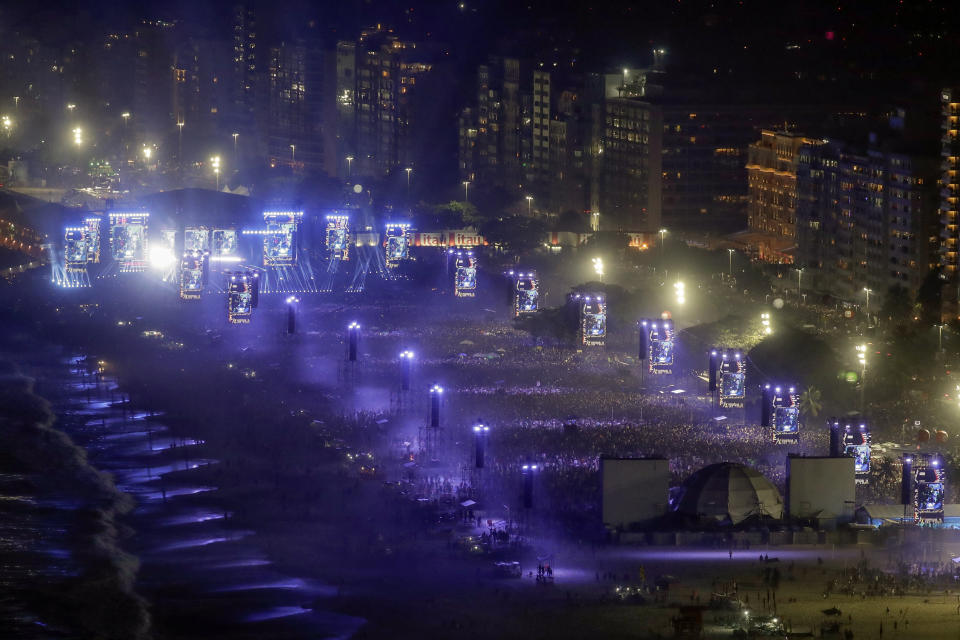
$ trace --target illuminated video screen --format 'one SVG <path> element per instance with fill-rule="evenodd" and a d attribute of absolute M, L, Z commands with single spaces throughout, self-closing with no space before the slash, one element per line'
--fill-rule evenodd
<path fill-rule="evenodd" d="M 394 269 L 400 261 L 409 259 L 410 240 L 409 233 L 410 225 L 407 223 L 391 223 L 386 226 L 385 258 L 387 266 Z"/>
<path fill-rule="evenodd" d="M 607 330 L 607 307 L 604 298 L 587 296 L 583 299 L 582 310 L 582 320 L 581 331 L 583 344 L 589 346 L 604 346 Z"/>
<path fill-rule="evenodd" d="M 673 324 L 670 320 L 664 320 L 645 325 L 649 335 L 648 343 L 649 347 L 648 358 L 648 370 L 653 374 L 672 374 L 675 355 L 675 348 Z"/>
<path fill-rule="evenodd" d="M 100 233 L 101 221 L 99 217 L 89 217 L 84 220 L 84 226 L 86 231 L 87 263 L 100 263 Z"/>
<path fill-rule="evenodd" d="M 945 473 L 939 460 L 928 455 L 919 454 L 915 456 L 914 495 L 915 516 L 919 519 L 942 519 L 945 493 Z"/>
<path fill-rule="evenodd" d="M 844 455 L 854 458 L 855 476 L 858 484 L 867 484 L 870 471 L 871 439 L 870 432 L 866 424 L 861 424 L 857 426 L 847 424 L 844 430 L 843 439 Z"/>
<path fill-rule="evenodd" d="M 239 272 L 231 275 L 228 288 L 228 319 L 230 323 L 239 324 L 249 323 L 252 315 L 252 277 L 245 273 Z"/>
<path fill-rule="evenodd" d="M 917 502 L 917 510 L 922 513 L 929 513 L 943 510 L 944 484 L 939 482 L 925 482 L 917 484 L 916 498 Z"/>
<path fill-rule="evenodd" d="M 454 288 L 454 292 L 457 297 L 475 297 L 477 286 L 477 270 L 476 261 L 472 254 L 468 254 L 464 255 L 458 255 L 456 262 Z"/>
<path fill-rule="evenodd" d="M 198 253 L 192 252 L 185 255 L 181 262 L 180 283 L 180 298 L 186 300 L 195 300 L 200 299 L 203 288 L 203 257 Z"/>
<path fill-rule="evenodd" d="M 728 400 L 738 399 L 742 400 L 745 393 L 745 373 L 733 371 L 731 372 L 725 372 L 721 373 L 720 388 L 721 399 L 730 399 Z"/>
<path fill-rule="evenodd" d="M 861 445 L 848 445 L 845 449 L 845 454 L 849 457 L 854 457 L 854 465 L 855 475 L 865 475 L 870 473 L 870 446 L 865 444 Z"/>
<path fill-rule="evenodd" d="M 517 285 L 515 309 L 517 315 L 535 313 L 539 307 L 539 298 L 538 281 L 534 278 L 522 278 L 517 280 Z"/>
<path fill-rule="evenodd" d="M 71 271 L 78 271 L 85 270 L 87 266 L 89 249 L 88 248 L 89 238 L 86 227 L 67 227 L 65 230 L 64 243 L 64 262 L 66 270 Z"/>
<path fill-rule="evenodd" d="M 350 237 L 349 228 L 349 217 L 345 215 L 326 215 L 326 230 L 325 239 L 328 260 L 338 260 L 345 261 L 349 260 Z"/>
<path fill-rule="evenodd" d="M 147 234 L 149 214 L 145 213 L 110 213 L 110 229 L 111 247 L 113 259 L 121 264 L 121 270 L 138 270 L 145 267 L 148 255 Z"/>
<path fill-rule="evenodd" d="M 775 407 L 773 416 L 773 420 L 775 431 L 780 434 L 796 434 L 799 430 L 799 411 L 798 407 L 792 406 Z"/>
<path fill-rule="evenodd" d="M 206 252 L 209 248 L 209 240 L 210 236 L 209 232 L 206 228 L 198 227 L 187 227 L 184 232 L 184 252 Z"/>
<path fill-rule="evenodd" d="M 231 257 L 237 255 L 238 249 L 238 235 L 236 230 L 230 229 L 214 229 L 211 235 L 211 255 L 218 258 L 223 257 Z"/>
<path fill-rule="evenodd" d="M 271 267 L 291 266 L 296 264 L 297 256 L 296 239 L 299 225 L 302 220 L 302 212 L 282 212 L 268 211 L 263 213 L 267 231 L 264 234 L 263 255 L 264 265 Z"/>

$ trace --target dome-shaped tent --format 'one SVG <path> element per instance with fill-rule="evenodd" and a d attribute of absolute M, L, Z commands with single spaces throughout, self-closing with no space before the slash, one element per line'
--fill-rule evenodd
<path fill-rule="evenodd" d="M 760 473 L 741 464 L 733 463 L 718 463 L 703 468 L 689 476 L 683 484 L 682 493 L 675 509 L 678 513 L 704 520 L 730 523 L 736 525 L 753 516 L 781 519 L 783 514 L 783 503 L 779 491 Z"/>

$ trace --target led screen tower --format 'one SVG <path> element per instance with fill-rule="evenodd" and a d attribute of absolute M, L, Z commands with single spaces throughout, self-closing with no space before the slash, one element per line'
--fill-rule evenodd
<path fill-rule="evenodd" d="M 871 460 L 871 434 L 866 424 L 861 424 L 857 427 L 847 424 L 844 429 L 842 443 L 844 456 L 854 457 L 854 471 L 857 484 L 867 484 L 869 479 Z"/>
<path fill-rule="evenodd" d="M 87 267 L 89 251 L 89 237 L 86 226 L 79 227 L 66 227 L 64 238 L 64 269 L 69 272 L 80 271 L 85 271 Z"/>
<path fill-rule="evenodd" d="M 761 426 L 771 426 L 774 442 L 789 444 L 799 442 L 800 423 L 799 418 L 799 394 L 794 387 L 786 387 L 766 385 L 763 391 L 761 405 Z"/>
<path fill-rule="evenodd" d="M 203 272 L 204 258 L 203 254 L 197 251 L 191 251 L 185 253 L 181 261 L 180 270 L 180 289 L 179 294 L 181 299 L 186 300 L 200 300 L 203 288 Z"/>
<path fill-rule="evenodd" d="M 401 261 L 408 260 L 410 257 L 409 251 L 410 241 L 410 223 L 402 222 L 404 223 L 390 223 L 386 224 L 384 245 L 386 266 L 391 269 L 395 269 Z"/>
<path fill-rule="evenodd" d="M 88 240 L 87 245 L 87 260 L 88 264 L 100 263 L 101 239 L 101 219 L 98 217 L 88 217 L 84 219 L 84 225 L 87 231 Z"/>
<path fill-rule="evenodd" d="M 149 213 L 145 212 L 110 212 L 109 217 L 111 251 L 113 259 L 120 265 L 120 270 L 128 272 L 137 271 L 142 271 L 147 267 L 148 251 L 148 241 L 147 236 Z"/>
<path fill-rule="evenodd" d="M 231 274 L 228 284 L 228 321 L 233 324 L 247 324 L 251 320 L 253 305 L 253 290 L 255 285 L 253 274 L 246 271 L 239 271 Z"/>
<path fill-rule="evenodd" d="M 266 267 L 282 267 L 295 265 L 297 261 L 297 241 L 299 228 L 303 215 L 302 211 L 264 211 L 263 215 L 266 226 L 263 243 L 263 262 Z"/>
<path fill-rule="evenodd" d="M 517 317 L 526 314 L 531 314 L 536 313 L 539 308 L 539 282 L 535 273 L 531 271 L 526 273 L 518 272 L 519 273 L 510 272 L 514 280 L 514 312 Z"/>
<path fill-rule="evenodd" d="M 607 306 L 604 296 L 595 294 L 591 295 L 573 294 L 567 301 L 576 305 L 579 312 L 578 317 L 578 331 L 580 343 L 585 346 L 604 346 L 607 334 Z"/>
<path fill-rule="evenodd" d="M 675 340 L 673 321 L 668 319 L 661 320 L 643 319 L 640 323 L 640 360 L 647 360 L 647 370 L 653 375 L 665 375 L 673 373 Z"/>
<path fill-rule="evenodd" d="M 331 261 L 336 260 L 345 261 L 349 260 L 350 239 L 349 224 L 349 216 L 340 214 L 331 214 L 326 216 L 326 232 L 325 237 L 327 257 Z"/>
<path fill-rule="evenodd" d="M 721 407 L 743 407 L 745 395 L 745 366 L 741 353 L 737 351 L 725 351 L 720 354 L 720 360 L 718 368 L 718 377 L 719 403 Z"/>
<path fill-rule="evenodd" d="M 930 520 L 937 520 L 942 521 L 944 516 L 945 476 L 942 462 L 937 456 L 928 454 L 914 454 L 913 459 L 913 498 L 915 513 L 915 519 L 919 521 Z"/>
<path fill-rule="evenodd" d="M 467 297 L 475 297 L 477 286 L 477 263 L 472 251 L 458 251 L 456 255 L 454 289 L 454 293 L 456 297 L 466 298 Z"/>

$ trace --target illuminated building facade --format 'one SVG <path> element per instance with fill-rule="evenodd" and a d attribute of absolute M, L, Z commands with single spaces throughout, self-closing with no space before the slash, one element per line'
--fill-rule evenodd
<path fill-rule="evenodd" d="M 663 117 L 661 108 L 651 102 L 633 98 L 614 98 L 606 102 L 606 123 L 602 150 L 603 162 L 599 207 L 602 216 L 601 227 L 609 229 L 657 231 L 661 225 L 661 174 Z"/>
<path fill-rule="evenodd" d="M 949 88 L 941 91 L 941 121 L 942 135 L 941 142 L 939 187 L 940 191 L 939 213 L 940 233 L 940 263 L 949 286 L 944 290 L 944 317 L 960 317 L 960 247 L 960 219 L 958 219 L 958 197 L 960 197 L 960 88 Z"/>
<path fill-rule="evenodd" d="M 865 303 L 864 287 L 871 290 L 871 307 L 877 308 L 890 287 L 899 286 L 915 293 L 935 261 L 936 229 L 936 160 L 932 157 L 894 150 L 894 144 L 880 144 L 872 134 L 871 143 L 863 148 L 835 141 L 801 147 L 797 167 L 797 220 L 798 262 L 811 273 L 810 285 L 852 302 Z"/>
<path fill-rule="evenodd" d="M 270 86 L 268 132 L 268 157 L 271 166 L 289 166 L 295 170 L 319 171 L 324 168 L 323 141 L 321 128 L 323 61 L 323 52 L 318 47 L 303 43 L 285 43 L 270 49 L 269 76 Z"/>
<path fill-rule="evenodd" d="M 436 95 L 428 87 L 435 66 L 429 55 L 419 43 L 399 40 L 389 29 L 379 26 L 362 31 L 358 42 L 342 41 L 337 44 L 336 55 L 337 72 L 336 81 L 338 160 L 340 176 L 381 176 L 420 164 L 421 157 L 429 153 L 418 130 L 430 124 L 431 112 L 443 102 L 430 100 Z"/>
<path fill-rule="evenodd" d="M 749 146 L 747 165 L 749 197 L 748 210 L 748 229 L 795 242 L 796 237 L 797 161 L 799 148 L 805 145 L 815 145 L 817 141 L 794 133 L 783 131 L 762 130 L 760 141 Z"/>

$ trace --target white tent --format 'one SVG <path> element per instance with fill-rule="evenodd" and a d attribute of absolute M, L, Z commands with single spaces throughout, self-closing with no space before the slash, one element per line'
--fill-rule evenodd
<path fill-rule="evenodd" d="M 732 524 L 737 524 L 752 516 L 762 516 L 780 520 L 783 515 L 783 503 L 780 493 L 766 478 L 756 471 L 741 464 L 733 463 L 719 463 L 703 468 L 687 478 L 683 485 L 683 492 L 676 509 L 679 513 L 705 520 L 728 521 Z"/>

